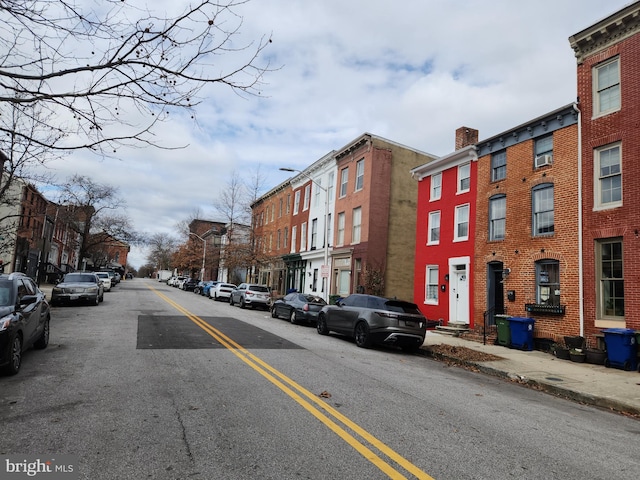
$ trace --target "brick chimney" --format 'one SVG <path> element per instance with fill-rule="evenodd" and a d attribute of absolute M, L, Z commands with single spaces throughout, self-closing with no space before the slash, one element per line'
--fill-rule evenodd
<path fill-rule="evenodd" d="M 461 127 L 456 130 L 455 135 L 455 149 L 456 151 L 465 147 L 471 145 L 478 143 L 479 131 L 468 127 Z"/>

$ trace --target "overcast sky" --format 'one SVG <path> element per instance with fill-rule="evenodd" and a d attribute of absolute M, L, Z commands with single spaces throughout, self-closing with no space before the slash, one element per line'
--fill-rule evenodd
<path fill-rule="evenodd" d="M 182 150 L 120 149 L 117 159 L 102 160 L 82 152 L 48 165 L 61 179 L 79 173 L 119 188 L 127 203 L 127 212 L 136 231 L 177 233 L 175 225 L 199 209 L 204 219 L 219 220 L 213 204 L 235 170 L 245 175 L 260 168 L 268 190 L 289 177 L 278 167 L 304 168 L 332 150 L 340 148 L 365 131 L 438 156 L 454 151 L 454 131 L 462 125 L 478 129 L 483 140 L 576 100 L 576 60 L 567 38 L 630 3 L 622 0 L 453 0 L 324 0 L 316 2 L 298 0 L 252 0 L 236 11 L 244 17 L 240 40 L 249 41 L 272 35 L 273 42 L 265 52 L 272 66 L 282 68 L 266 75 L 260 97 L 239 97 L 221 84 L 206 91 L 207 100 L 197 108 L 197 123 L 179 114 L 156 130 L 159 138 L 190 146 Z M 128 262 L 137 268 L 146 263 L 146 250 L 133 246 Z M 188 3 L 184 0 L 173 0 L 173 6 Z"/>

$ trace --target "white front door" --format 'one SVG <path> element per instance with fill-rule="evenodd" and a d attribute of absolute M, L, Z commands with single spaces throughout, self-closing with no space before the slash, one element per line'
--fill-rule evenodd
<path fill-rule="evenodd" d="M 450 296 L 450 321 L 460 323 L 469 324 L 469 297 L 468 278 L 466 265 L 453 265 L 451 269 Z"/>

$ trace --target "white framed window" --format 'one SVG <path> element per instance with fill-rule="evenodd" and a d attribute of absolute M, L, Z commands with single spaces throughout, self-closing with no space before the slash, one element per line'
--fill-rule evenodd
<path fill-rule="evenodd" d="M 430 180 L 430 201 L 440 200 L 442 192 L 442 172 L 437 174 L 431 175 Z"/>
<path fill-rule="evenodd" d="M 300 238 L 301 236 L 300 245 L 300 251 L 306 251 L 307 249 L 307 244 L 306 246 L 307 240 L 307 223 L 303 222 L 301 225 Z"/>
<path fill-rule="evenodd" d="M 353 217 L 352 240 L 352 244 L 360 243 L 361 239 L 361 222 L 362 214 L 361 207 L 353 208 Z"/>
<path fill-rule="evenodd" d="M 336 245 L 339 246 L 343 246 L 344 244 L 345 219 L 345 214 L 346 213 L 342 212 L 338 214 L 337 234 Z"/>
<path fill-rule="evenodd" d="M 623 247 L 622 239 L 616 238 L 614 239 L 604 239 L 596 242 L 596 259 L 597 263 L 596 280 L 598 283 L 597 295 L 598 311 L 598 318 L 603 319 L 624 320 L 625 312 L 624 304 L 625 296 L 624 292 Z"/>
<path fill-rule="evenodd" d="M 335 171 L 334 173 L 333 171 L 329 173 L 328 180 L 327 190 L 328 200 L 329 205 L 333 202 L 334 198 L 334 189 L 335 175 Z"/>
<path fill-rule="evenodd" d="M 489 199 L 489 241 L 503 240 L 505 238 L 506 224 L 506 195 L 497 195 Z"/>
<path fill-rule="evenodd" d="M 364 183 L 364 159 L 360 159 L 356 164 L 356 172 L 355 191 L 358 191 L 363 189 Z"/>
<path fill-rule="evenodd" d="M 610 145 L 595 150 L 595 158 L 594 165 L 596 170 L 594 183 L 596 191 L 594 196 L 595 204 L 595 209 L 616 207 L 622 205 L 622 174 L 621 151 L 621 143 Z"/>
<path fill-rule="evenodd" d="M 314 206 L 316 207 L 320 206 L 321 198 L 321 194 L 323 193 L 321 179 L 317 179 L 316 184 L 314 198 Z"/>
<path fill-rule="evenodd" d="M 429 212 L 428 234 L 427 245 L 435 245 L 439 244 L 440 234 L 440 225 L 441 211 Z"/>
<path fill-rule="evenodd" d="M 458 167 L 458 180 L 457 184 L 458 186 L 457 193 L 464 193 L 470 191 L 471 169 L 471 164 L 467 163 Z"/>
<path fill-rule="evenodd" d="M 534 154 L 534 168 L 538 168 L 543 167 L 549 165 L 553 163 L 553 135 L 546 135 L 546 136 L 535 139 Z"/>
<path fill-rule="evenodd" d="M 439 267 L 436 265 L 426 265 L 425 286 L 425 303 L 430 304 L 438 304 L 439 287 L 438 283 L 439 273 Z"/>
<path fill-rule="evenodd" d="M 543 184 L 535 187 L 532 191 L 532 204 L 533 236 L 540 236 L 549 235 L 554 233 L 554 184 Z"/>
<path fill-rule="evenodd" d="M 455 212 L 455 230 L 454 241 L 463 241 L 468 240 L 469 234 L 469 204 L 465 204 L 456 207 Z"/>
<path fill-rule="evenodd" d="M 613 59 L 594 67 L 592 77 L 593 78 L 594 102 L 593 111 L 595 116 L 605 115 L 612 112 L 620 110 L 621 103 L 620 86 L 620 65 L 619 56 Z"/>
<path fill-rule="evenodd" d="M 297 215 L 299 212 L 300 203 L 300 199 L 301 191 L 299 190 L 297 190 L 294 195 L 294 204 L 293 215 Z"/>
<path fill-rule="evenodd" d="M 296 251 L 297 231 L 297 226 L 292 226 L 291 231 L 291 253 L 295 253 Z"/>
<path fill-rule="evenodd" d="M 309 184 L 305 186 L 303 209 L 303 211 L 304 211 L 308 210 L 310 205 L 311 185 L 312 184 Z"/>
<path fill-rule="evenodd" d="M 348 167 L 344 168 L 341 172 L 340 195 L 341 198 L 345 196 L 346 196 L 347 192 L 348 178 Z"/>
<path fill-rule="evenodd" d="M 313 250 L 317 248 L 317 244 L 318 224 L 317 218 L 312 220 L 311 231 L 311 250 Z"/>

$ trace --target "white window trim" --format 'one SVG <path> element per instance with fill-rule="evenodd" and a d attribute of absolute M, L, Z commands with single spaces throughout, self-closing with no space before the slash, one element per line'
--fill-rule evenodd
<path fill-rule="evenodd" d="M 459 194 L 466 193 L 470 191 L 471 181 L 471 163 L 465 163 L 467 164 L 460 165 L 458 166 L 457 173 L 457 194 Z M 461 180 L 464 178 L 468 178 L 469 180 L 469 187 L 465 189 L 461 189 Z M 468 168 L 468 176 L 465 177 L 461 177 L 461 170 L 464 166 Z"/>
<path fill-rule="evenodd" d="M 291 227 L 291 253 L 296 253 L 297 231 L 297 225 L 296 227 L 295 225 Z"/>
<path fill-rule="evenodd" d="M 468 241 L 469 237 L 470 223 L 470 204 L 463 204 L 455 207 L 454 230 L 454 242 Z M 459 211 L 466 206 L 468 215 L 467 222 L 468 227 L 467 230 L 467 235 L 462 237 L 458 235 L 458 226 L 460 222 L 459 217 Z"/>
<path fill-rule="evenodd" d="M 425 271 L 425 283 L 424 300 L 424 304 L 433 305 L 438 305 L 439 301 L 439 286 L 437 281 L 436 284 L 436 298 L 432 299 L 428 297 L 428 292 L 430 273 L 432 271 L 437 271 L 437 278 L 440 274 L 438 265 L 427 265 Z"/>
<path fill-rule="evenodd" d="M 438 173 L 431 176 L 430 183 L 430 201 L 436 201 L 441 199 L 442 193 L 442 173 Z M 437 186 L 439 187 L 439 194 L 436 196 L 434 193 L 434 179 L 435 179 L 438 178 L 439 182 Z"/>
<path fill-rule="evenodd" d="M 428 224 L 428 230 L 427 245 L 439 245 L 440 240 L 434 241 L 431 239 L 431 232 L 434 227 L 433 222 L 434 217 L 437 215 L 438 221 L 438 228 L 442 229 L 441 228 L 441 211 L 434 211 L 429 213 Z M 437 237 L 440 238 L 440 235 Z"/>
<path fill-rule="evenodd" d="M 349 171 L 348 173 L 349 168 L 345 166 L 340 172 L 340 180 L 339 187 L 340 189 L 339 194 L 339 198 L 343 198 L 347 196 L 348 190 L 348 177 Z M 344 186 L 344 194 L 343 191 L 343 184 Z"/>
<path fill-rule="evenodd" d="M 623 204 L 623 188 L 624 186 L 622 180 L 623 176 L 622 163 L 623 154 L 622 147 L 622 142 L 617 142 L 610 144 L 594 149 L 594 202 L 593 211 L 607 210 L 621 207 Z M 601 197 L 600 166 L 600 152 L 619 147 L 621 187 L 621 199 L 618 201 L 606 203 L 601 203 Z"/>
<path fill-rule="evenodd" d="M 593 106 L 593 114 L 592 118 L 598 118 L 619 111 L 622 107 L 622 100 L 620 62 L 620 57 L 617 56 L 592 67 L 592 84 Z M 618 79 L 619 93 L 618 102 L 618 106 L 617 108 L 601 111 L 600 106 L 600 96 L 598 93 L 598 70 L 617 61 Z"/>
<path fill-rule="evenodd" d="M 361 243 L 362 235 L 362 207 L 357 207 L 353 209 L 352 216 L 352 239 L 351 244 L 357 244 Z M 358 223 L 356 223 L 356 211 L 359 215 Z M 355 237 L 357 232 L 357 238 Z"/>
<path fill-rule="evenodd" d="M 307 211 L 308 210 L 310 206 L 311 194 L 311 184 L 309 184 L 305 186 L 304 194 L 303 211 Z"/>
<path fill-rule="evenodd" d="M 354 192 L 361 191 L 364 187 L 364 169 L 365 165 L 364 163 L 364 159 L 362 159 L 357 162 L 356 163 L 356 173 L 355 184 L 355 188 Z M 361 177 L 361 181 L 362 185 L 358 188 L 358 181 Z M 360 175 L 358 171 L 361 165 L 362 171 Z"/>
<path fill-rule="evenodd" d="M 306 246 L 307 238 L 307 224 L 308 223 L 304 222 L 301 224 L 300 237 L 300 251 L 306 251 L 307 249 L 307 244 Z"/>
<path fill-rule="evenodd" d="M 294 195 L 294 204 L 293 215 L 297 215 L 299 213 L 300 199 L 301 194 L 301 190 L 297 190 Z"/>

